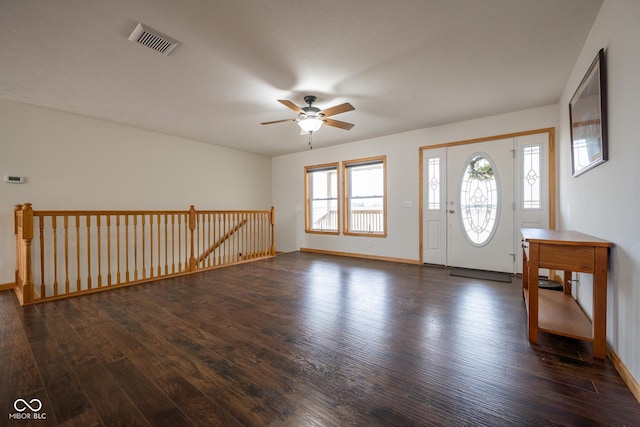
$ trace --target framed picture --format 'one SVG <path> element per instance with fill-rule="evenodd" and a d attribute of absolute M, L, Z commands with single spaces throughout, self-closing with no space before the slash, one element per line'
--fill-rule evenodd
<path fill-rule="evenodd" d="M 578 87 L 569 104 L 571 140 L 572 175 L 575 177 L 587 171 L 608 160 L 607 127 L 605 54 L 603 49 L 601 49 Z"/>

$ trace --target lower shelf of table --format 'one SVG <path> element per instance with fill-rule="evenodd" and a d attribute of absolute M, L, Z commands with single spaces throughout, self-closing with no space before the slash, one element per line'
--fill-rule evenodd
<path fill-rule="evenodd" d="M 543 289 L 538 289 L 538 330 L 550 333 L 593 342 L 593 334 L 592 323 L 578 304 L 571 296 L 558 291 Z M 523 293 L 527 309 L 527 313 L 529 313 L 529 293 L 528 289 L 523 289 Z"/>

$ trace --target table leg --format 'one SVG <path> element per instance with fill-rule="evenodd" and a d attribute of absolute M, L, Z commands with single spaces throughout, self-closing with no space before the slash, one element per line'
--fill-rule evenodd
<path fill-rule="evenodd" d="M 593 291 L 593 320 L 592 324 L 593 330 L 593 349 L 595 358 L 605 359 L 606 355 L 606 328 L 607 284 L 607 255 L 608 248 L 601 248 L 595 248 L 595 261 Z"/>
<path fill-rule="evenodd" d="M 528 278 L 529 305 L 528 324 L 529 341 L 532 343 L 537 343 L 538 339 L 538 296 L 539 274 L 538 264 L 539 262 L 539 244 L 531 242 L 529 245 Z"/>

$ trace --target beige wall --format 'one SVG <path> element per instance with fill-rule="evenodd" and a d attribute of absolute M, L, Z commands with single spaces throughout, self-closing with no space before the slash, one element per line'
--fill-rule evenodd
<path fill-rule="evenodd" d="M 13 281 L 15 266 L 13 226 L 13 209 L 15 204 L 31 202 L 35 209 L 188 209 L 190 203 L 201 209 L 269 209 L 271 205 L 271 158 L 256 155 L 53 110 L 0 99 L 0 284 Z M 26 184 L 7 184 L 3 182 L 5 174 L 26 176 Z"/>
<path fill-rule="evenodd" d="M 640 89 L 640 50 L 637 45 L 640 38 L 640 3 L 636 0 L 606 0 L 602 7 L 566 86 L 560 102 L 559 157 L 559 223 L 562 228 L 578 230 L 613 242 L 615 246 L 610 253 L 610 267 L 607 315 L 607 341 L 637 381 L 640 381 L 640 183 L 638 176 L 640 153 L 638 116 Z M 570 140 L 568 103 L 600 48 L 605 48 L 608 75 L 609 161 L 575 178 L 571 176 Z M 582 273 L 576 293 L 586 311 L 590 313 L 592 304 L 592 277 Z"/>

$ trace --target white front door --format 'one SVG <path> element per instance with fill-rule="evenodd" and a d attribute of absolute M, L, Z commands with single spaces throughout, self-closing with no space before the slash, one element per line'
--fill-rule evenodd
<path fill-rule="evenodd" d="M 519 228 L 549 228 L 549 200 L 548 187 L 550 170 L 548 166 L 549 132 L 535 132 L 482 142 L 426 148 L 423 152 L 422 172 L 423 226 L 423 263 L 508 272 L 522 272 Z"/>
<path fill-rule="evenodd" d="M 514 231 L 513 138 L 466 145 L 447 147 L 447 200 L 446 204 L 447 222 L 447 265 L 451 266 L 513 273 L 515 269 Z"/>

